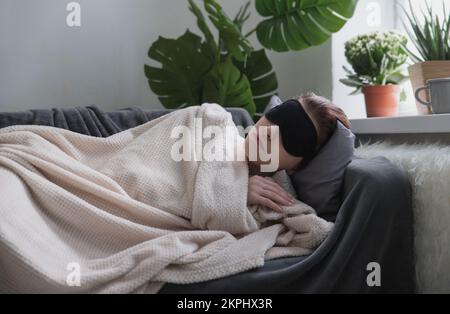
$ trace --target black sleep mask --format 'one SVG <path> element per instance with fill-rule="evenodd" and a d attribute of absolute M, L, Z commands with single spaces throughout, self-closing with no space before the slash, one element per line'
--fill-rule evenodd
<path fill-rule="evenodd" d="M 286 151 L 293 156 L 298 157 L 302 157 L 306 159 L 312 159 L 316 153 L 316 150 L 318 137 L 316 129 L 312 121 L 298 100 L 289 100 L 269 111 L 265 116 L 271 123 L 279 126 L 283 145 Z"/>

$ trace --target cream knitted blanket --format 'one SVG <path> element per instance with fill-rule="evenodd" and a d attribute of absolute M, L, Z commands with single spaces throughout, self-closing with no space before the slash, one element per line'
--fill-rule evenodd
<path fill-rule="evenodd" d="M 247 208 L 248 168 L 246 162 L 208 161 L 176 161 L 170 156 L 176 139 L 170 137 L 174 127 L 198 128 L 193 121 L 201 119 L 203 128 L 213 125 L 221 127 L 234 126 L 230 115 L 218 105 L 206 104 L 200 107 L 185 109 L 107 138 L 94 138 L 60 129 L 38 126 L 15 126 L 0 130 L 0 292 L 63 293 L 156 293 L 166 282 L 185 284 L 217 279 L 261 266 L 269 259 L 310 254 L 326 237 L 332 228 L 331 224 L 317 217 L 313 209 L 299 202 L 281 215 L 263 208 Z"/>

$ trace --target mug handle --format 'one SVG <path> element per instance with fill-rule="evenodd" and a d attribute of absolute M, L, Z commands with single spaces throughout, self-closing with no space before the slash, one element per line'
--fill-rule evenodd
<path fill-rule="evenodd" d="M 415 97 L 417 100 L 417 101 L 426 106 L 430 108 L 431 110 L 431 103 L 425 101 L 420 98 L 420 94 L 423 90 L 424 91 L 428 90 L 428 86 L 424 86 L 419 88 L 418 88 L 415 93 Z"/>

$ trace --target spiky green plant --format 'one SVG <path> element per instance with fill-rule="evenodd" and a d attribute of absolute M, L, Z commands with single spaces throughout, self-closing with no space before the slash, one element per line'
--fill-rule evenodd
<path fill-rule="evenodd" d="M 415 53 L 410 50 L 408 50 L 412 60 L 417 63 L 419 62 L 443 60 L 450 60 L 450 17 L 445 4 L 442 0 L 443 10 L 443 17 L 441 17 L 433 11 L 432 5 L 428 2 L 426 2 L 426 9 L 421 8 L 422 20 L 418 15 L 411 1 L 409 1 L 409 10 L 403 8 L 404 11 L 407 18 L 407 22 L 403 22 L 408 35 L 418 51 L 418 53 Z"/>

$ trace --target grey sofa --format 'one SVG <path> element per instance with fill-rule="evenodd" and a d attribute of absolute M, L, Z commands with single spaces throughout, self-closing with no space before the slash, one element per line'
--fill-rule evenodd
<path fill-rule="evenodd" d="M 410 293 L 415 291 L 413 249 L 413 228 L 411 202 L 411 187 L 405 174 L 382 156 L 371 160 L 354 159 L 346 171 L 344 184 L 342 188 L 342 204 L 338 212 L 334 230 L 324 243 L 310 256 L 295 258 L 285 258 L 267 262 L 265 266 L 230 277 L 208 282 L 186 285 L 166 284 L 160 293 Z M 91 136 L 106 137 L 121 131 L 147 122 L 170 112 L 166 110 L 144 110 L 140 108 L 129 108 L 106 113 L 96 106 L 83 107 L 68 109 L 34 110 L 22 112 L 0 113 L 0 128 L 20 124 L 47 125 L 66 129 Z M 381 266 L 381 286 L 371 287 L 366 280 L 369 274 L 368 265 L 374 262 Z M 252 125 L 253 121 L 246 111 L 239 109 L 230 110 L 236 124 L 245 127 Z"/>

